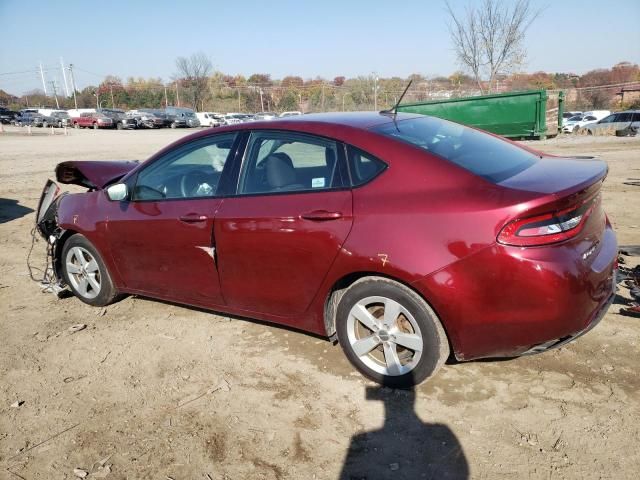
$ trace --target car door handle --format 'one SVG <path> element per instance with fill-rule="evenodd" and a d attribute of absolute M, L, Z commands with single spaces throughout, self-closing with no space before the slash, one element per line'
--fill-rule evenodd
<path fill-rule="evenodd" d="M 334 220 L 338 219 L 342 217 L 342 212 L 331 212 L 324 210 L 317 210 L 301 214 L 301 218 L 308 220 L 317 221 L 321 221 Z"/>
<path fill-rule="evenodd" d="M 191 214 L 184 215 L 179 217 L 180 221 L 187 223 L 192 223 L 203 222 L 207 220 L 207 216 L 194 213 L 189 213 Z"/>

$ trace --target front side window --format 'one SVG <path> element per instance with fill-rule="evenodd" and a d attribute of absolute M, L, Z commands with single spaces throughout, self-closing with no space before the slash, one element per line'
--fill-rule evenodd
<path fill-rule="evenodd" d="M 253 132 L 249 140 L 240 175 L 238 193 L 245 194 L 324 190 L 343 186 L 338 166 L 337 146 L 335 142 L 325 139 L 301 134 L 282 132 Z"/>
<path fill-rule="evenodd" d="M 624 113 L 620 113 L 616 119 L 616 122 L 631 122 L 632 120 L 632 115 L 634 115 L 630 112 L 626 112 Z"/>
<path fill-rule="evenodd" d="M 133 192 L 133 200 L 156 200 L 210 197 L 215 196 L 221 175 L 234 143 L 235 133 L 230 133 L 207 138 L 192 143 L 167 154 L 164 158 L 156 161 L 139 173 Z"/>
<path fill-rule="evenodd" d="M 610 115 L 601 120 L 599 123 L 603 124 L 606 123 L 613 123 L 616 116 L 614 113 L 614 115 Z"/>

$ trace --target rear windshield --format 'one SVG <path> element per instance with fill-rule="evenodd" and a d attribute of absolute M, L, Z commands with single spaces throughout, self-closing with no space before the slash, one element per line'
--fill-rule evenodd
<path fill-rule="evenodd" d="M 389 123 L 372 128 L 372 131 L 391 137 L 416 146 L 452 162 L 465 169 L 494 183 L 498 183 L 525 170 L 535 163 L 537 156 L 508 142 L 479 131 L 458 124 L 434 117 L 422 117 Z"/>

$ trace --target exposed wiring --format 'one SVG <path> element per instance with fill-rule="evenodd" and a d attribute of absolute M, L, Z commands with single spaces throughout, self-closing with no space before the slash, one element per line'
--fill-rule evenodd
<path fill-rule="evenodd" d="M 30 232 L 32 238 L 30 248 L 27 256 L 26 263 L 29 274 L 30 280 L 40 283 L 43 292 L 54 292 L 54 286 L 58 284 L 53 267 L 53 245 L 47 242 L 46 258 L 45 265 L 43 269 L 31 265 L 31 256 L 35 245 L 38 241 L 36 227 L 34 227 Z"/>

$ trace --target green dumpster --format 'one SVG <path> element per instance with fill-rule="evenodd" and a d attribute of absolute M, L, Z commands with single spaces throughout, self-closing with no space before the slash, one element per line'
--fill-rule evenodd
<path fill-rule="evenodd" d="M 556 136 L 561 123 L 563 102 L 563 92 L 548 93 L 544 90 L 527 91 L 430 101 L 398 105 L 398 111 L 428 115 L 446 119 L 481 129 L 510 138 L 526 138 L 543 139 L 549 136 Z"/>

